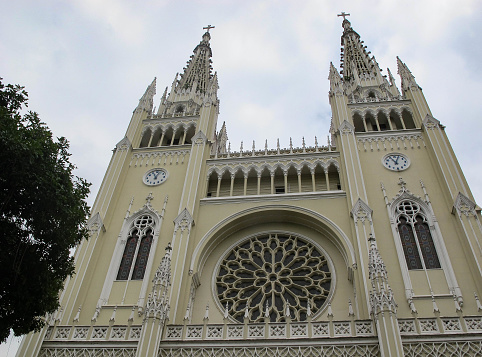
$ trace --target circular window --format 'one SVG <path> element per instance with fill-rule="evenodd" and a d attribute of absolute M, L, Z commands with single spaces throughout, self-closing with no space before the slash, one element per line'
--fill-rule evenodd
<path fill-rule="evenodd" d="M 229 316 L 242 323 L 246 314 L 251 322 L 262 322 L 266 316 L 272 322 L 284 322 L 288 310 L 292 321 L 302 321 L 306 320 L 309 308 L 314 316 L 320 310 L 329 296 L 332 280 L 327 258 L 315 245 L 296 235 L 283 233 L 264 233 L 243 241 L 229 250 L 219 264 L 215 282 L 215 293 L 223 309 L 227 309 Z"/>

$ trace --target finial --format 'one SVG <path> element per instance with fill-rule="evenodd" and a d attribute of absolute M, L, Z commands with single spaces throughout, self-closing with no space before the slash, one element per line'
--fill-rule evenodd
<path fill-rule="evenodd" d="M 189 302 L 186 308 L 185 317 L 184 315 L 184 320 L 187 321 L 189 320 L 190 312 L 190 305 Z"/>
<path fill-rule="evenodd" d="M 285 317 L 289 318 L 290 316 L 290 305 L 289 301 L 287 301 L 286 306 L 285 313 Z"/>
<path fill-rule="evenodd" d="M 82 305 L 80 305 L 78 309 L 77 313 L 74 318 L 73 321 L 74 322 L 78 322 L 79 320 L 80 314 L 82 307 Z"/>
<path fill-rule="evenodd" d="M 332 310 L 331 303 L 328 303 L 327 314 L 328 317 L 333 317 L 334 315 Z"/>
<path fill-rule="evenodd" d="M 482 305 L 478 297 L 477 293 L 474 292 L 475 299 L 477 304 L 477 308 L 478 312 L 482 311 Z"/>
<path fill-rule="evenodd" d="M 303 152 L 306 152 L 305 138 L 303 136 L 302 138 L 302 144 Z"/>
<path fill-rule="evenodd" d="M 268 143 L 266 138 L 265 143 L 265 155 L 267 155 L 268 147 Z"/>
<path fill-rule="evenodd" d="M 346 17 L 351 15 L 348 13 L 348 14 L 344 12 L 340 12 L 342 13 L 337 15 L 339 17 L 343 17 L 344 20 L 346 20 Z"/>
<path fill-rule="evenodd" d="M 208 25 L 208 26 L 202 28 L 206 30 L 207 30 L 208 33 L 210 29 L 215 28 L 215 26 Z"/>
<path fill-rule="evenodd" d="M 436 313 L 440 312 L 440 311 L 436 303 L 435 298 L 432 290 L 431 293 L 433 308 L 433 312 Z"/>
<path fill-rule="evenodd" d="M 317 136 L 315 136 L 315 152 L 318 152 L 318 145 Z"/>
<path fill-rule="evenodd" d="M 462 312 L 462 309 L 457 299 L 456 293 L 455 295 L 454 293 L 453 298 L 456 312 Z"/>
<path fill-rule="evenodd" d="M 137 306 L 135 304 L 132 308 L 131 313 L 128 319 L 129 322 L 132 322 L 134 319 L 135 310 Z"/>
<path fill-rule="evenodd" d="M 293 150 L 292 139 L 290 136 L 290 153 L 293 153 Z"/>
<path fill-rule="evenodd" d="M 224 319 L 227 319 L 229 314 L 229 309 L 228 302 L 226 302 L 226 305 L 224 311 Z"/>
<path fill-rule="evenodd" d="M 207 304 L 206 307 L 205 313 L 204 320 L 209 320 L 209 304 Z"/>
<path fill-rule="evenodd" d="M 146 204 L 149 208 L 151 205 L 151 200 L 154 198 L 151 191 L 148 196 L 146 198 Z"/>
<path fill-rule="evenodd" d="M 348 303 L 349 305 L 348 311 L 349 313 L 349 316 L 354 316 L 354 312 L 351 300 L 350 298 Z"/>
<path fill-rule="evenodd" d="M 269 318 L 269 310 L 268 301 L 266 301 L 265 308 L 264 316 L 265 318 Z"/>
<path fill-rule="evenodd" d="M 307 316 L 310 317 L 312 316 L 311 304 L 311 300 L 308 300 L 307 305 Z"/>
<path fill-rule="evenodd" d="M 115 322 L 116 311 L 117 309 L 117 305 L 115 305 L 114 309 L 111 316 L 109 320 L 111 322 Z"/>
<path fill-rule="evenodd" d="M 246 306 L 245 309 L 244 317 L 245 319 L 249 319 L 249 313 L 248 306 Z"/>

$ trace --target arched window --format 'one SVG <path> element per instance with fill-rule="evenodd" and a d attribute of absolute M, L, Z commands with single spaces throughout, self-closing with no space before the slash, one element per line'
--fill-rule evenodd
<path fill-rule="evenodd" d="M 117 276 L 117 280 L 142 280 L 144 277 L 150 250 L 153 238 L 153 233 L 154 219 L 149 215 L 142 215 L 134 221 L 125 245 L 124 251 Z M 135 256 L 136 258 L 133 269 L 131 268 Z"/>
<path fill-rule="evenodd" d="M 410 200 L 402 200 L 396 208 L 397 216 L 397 225 L 400 238 L 408 269 L 410 270 L 419 269 L 435 269 L 441 267 L 439 260 L 433 241 L 427 219 L 419 204 Z"/>

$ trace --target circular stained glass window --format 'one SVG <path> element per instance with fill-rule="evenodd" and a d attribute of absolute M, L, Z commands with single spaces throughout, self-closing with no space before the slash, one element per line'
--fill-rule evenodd
<path fill-rule="evenodd" d="M 219 301 L 230 316 L 239 322 L 243 322 L 246 314 L 251 322 L 262 322 L 266 316 L 272 322 L 278 322 L 285 321 L 288 308 L 290 317 L 294 321 L 306 321 L 309 309 L 314 316 L 322 308 L 328 298 L 332 284 L 332 278 L 327 259 L 320 249 L 305 239 L 295 235 L 282 233 L 265 233 L 245 240 L 229 250 L 220 263 L 217 272 L 215 283 L 215 292 Z"/>

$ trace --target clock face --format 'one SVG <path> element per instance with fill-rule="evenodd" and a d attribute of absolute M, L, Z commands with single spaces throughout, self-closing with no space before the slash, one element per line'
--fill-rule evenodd
<path fill-rule="evenodd" d="M 162 169 L 153 169 L 149 171 L 144 175 L 143 181 L 146 185 L 153 186 L 161 184 L 167 180 L 168 174 L 166 170 Z"/>
<path fill-rule="evenodd" d="M 396 153 L 392 153 L 383 157 L 382 162 L 382 163 L 387 169 L 395 171 L 400 171 L 404 170 L 408 168 L 410 164 L 410 161 L 408 157 L 402 154 Z"/>

